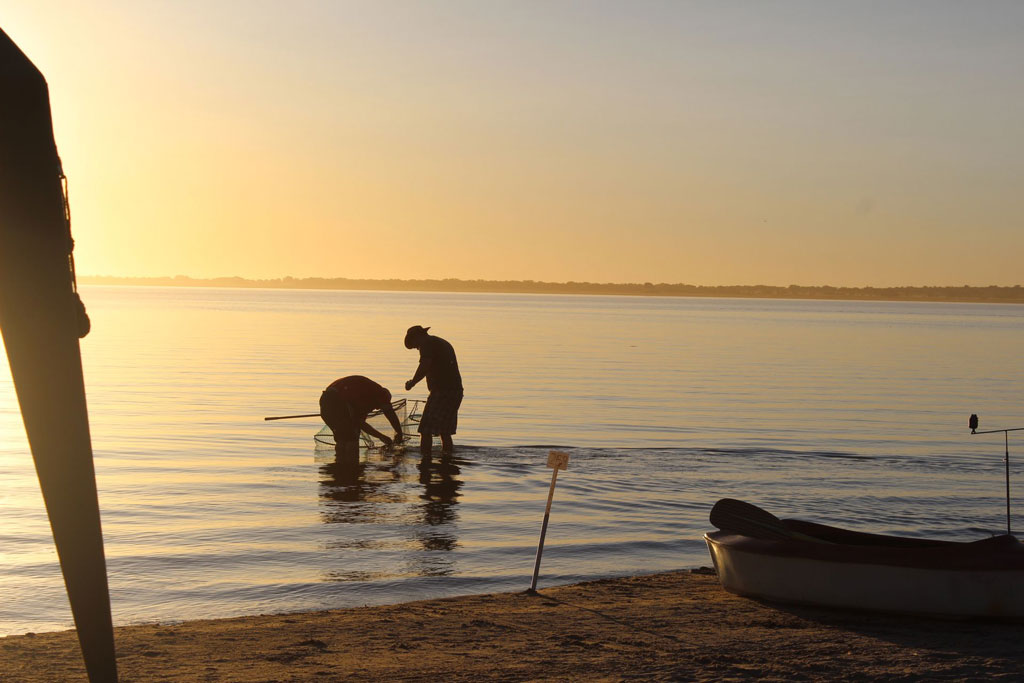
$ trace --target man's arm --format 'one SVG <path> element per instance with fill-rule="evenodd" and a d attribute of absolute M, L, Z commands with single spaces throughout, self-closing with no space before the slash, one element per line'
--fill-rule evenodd
<path fill-rule="evenodd" d="M 407 391 L 411 390 L 415 385 L 427 375 L 432 360 L 429 356 L 421 359 L 415 374 L 411 380 L 406 383 L 405 387 Z"/>
<path fill-rule="evenodd" d="M 383 413 L 395 431 L 395 436 L 394 441 L 396 444 L 404 441 L 404 432 L 402 426 L 394 409 L 389 403 L 386 407 L 382 408 Z"/>
<path fill-rule="evenodd" d="M 374 428 L 367 422 L 363 422 L 361 429 L 367 433 L 381 441 L 385 447 L 390 447 L 393 443 L 392 439 L 386 436 Z"/>

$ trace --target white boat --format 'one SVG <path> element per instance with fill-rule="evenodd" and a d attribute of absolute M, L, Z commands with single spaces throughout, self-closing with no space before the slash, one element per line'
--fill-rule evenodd
<path fill-rule="evenodd" d="M 721 530 L 704 534 L 720 583 L 729 593 L 785 603 L 933 616 L 1019 619 L 1024 617 L 1024 546 L 1012 535 L 1002 535 L 971 542 L 955 542 L 862 533 L 794 519 L 781 520 L 755 506 L 723 498 L 712 512 L 712 522 Z"/>

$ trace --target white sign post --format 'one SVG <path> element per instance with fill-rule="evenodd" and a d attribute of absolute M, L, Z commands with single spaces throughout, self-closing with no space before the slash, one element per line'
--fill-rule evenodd
<path fill-rule="evenodd" d="M 568 453 L 557 451 L 550 451 L 546 465 L 553 470 L 548 499 L 543 520 L 539 543 L 531 586 L 529 592 L 536 593 L 536 589 L 544 544 L 557 477 L 559 470 L 567 470 L 569 458 Z"/>

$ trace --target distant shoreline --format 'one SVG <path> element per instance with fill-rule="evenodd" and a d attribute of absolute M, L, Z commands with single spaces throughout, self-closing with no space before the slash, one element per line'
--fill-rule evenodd
<path fill-rule="evenodd" d="M 987 303 L 1024 303 L 1024 289 L 1021 285 L 1009 286 L 952 286 L 863 287 L 738 285 L 716 286 L 658 283 L 619 283 L 508 281 L 445 279 L 408 280 L 386 279 L 310 278 L 247 279 L 239 277 L 193 278 L 187 276 L 151 277 L 78 276 L 78 281 L 84 284 L 136 286 L 221 287 L 291 289 L 501 293 L 609 295 L 676 297 L 801 299 L 883 301 Z"/>

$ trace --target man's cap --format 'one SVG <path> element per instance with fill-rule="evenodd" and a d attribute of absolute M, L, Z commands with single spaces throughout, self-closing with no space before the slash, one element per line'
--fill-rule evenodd
<path fill-rule="evenodd" d="M 414 347 L 414 343 L 416 339 L 424 335 L 426 335 L 430 327 L 425 327 L 418 325 L 408 328 L 404 341 L 406 348 L 410 349 Z"/>

